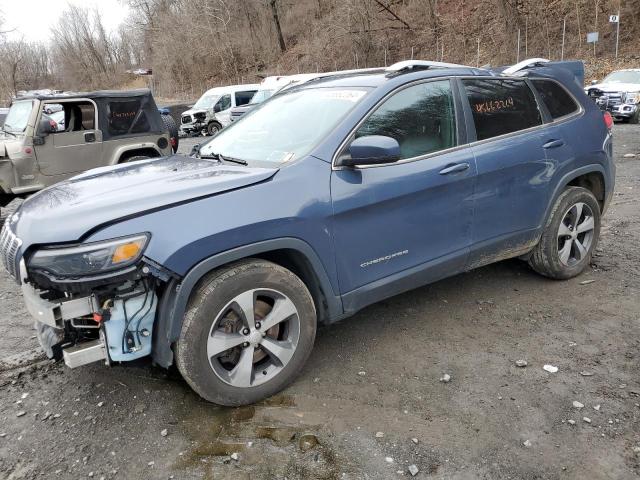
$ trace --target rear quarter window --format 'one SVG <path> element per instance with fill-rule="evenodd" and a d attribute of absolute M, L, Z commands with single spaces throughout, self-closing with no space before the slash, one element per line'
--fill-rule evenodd
<path fill-rule="evenodd" d="M 462 82 L 471 107 L 474 122 L 476 130 L 477 140 L 483 140 L 537 126 L 542 124 L 542 118 L 533 93 L 524 80 L 510 79 L 464 79 Z"/>
<path fill-rule="evenodd" d="M 140 109 L 141 103 L 141 99 L 135 99 L 131 100 L 115 100 L 109 102 L 107 115 L 108 119 L 108 129 L 110 134 L 114 136 L 130 134 L 131 133 L 143 133 L 149 131 L 150 127 L 148 120 L 144 111 Z"/>
<path fill-rule="evenodd" d="M 572 97 L 561 85 L 554 81 L 548 80 L 532 80 L 532 83 L 540 95 L 551 116 L 554 120 L 579 111 L 579 106 Z"/>

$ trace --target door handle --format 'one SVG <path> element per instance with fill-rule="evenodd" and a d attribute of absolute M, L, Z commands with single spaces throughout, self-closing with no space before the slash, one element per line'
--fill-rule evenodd
<path fill-rule="evenodd" d="M 439 175 L 444 175 L 461 172 L 466 170 L 470 168 L 470 164 L 465 162 L 466 163 L 462 163 L 450 165 L 439 171 Z"/>
<path fill-rule="evenodd" d="M 94 132 L 88 132 L 84 134 L 84 138 L 86 143 L 91 143 L 96 141 L 96 136 Z"/>
<path fill-rule="evenodd" d="M 550 140 L 542 146 L 546 149 L 561 147 L 560 146 L 564 145 L 564 141 L 561 139 L 553 139 L 555 140 Z"/>

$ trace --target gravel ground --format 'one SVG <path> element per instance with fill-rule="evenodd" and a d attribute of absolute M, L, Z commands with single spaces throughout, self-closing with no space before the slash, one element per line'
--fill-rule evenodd
<path fill-rule="evenodd" d="M 15 285 L 0 273 L 0 359 L 12 354 L 15 358 L 0 363 L 0 478 L 249 479 L 387 479 L 410 475 L 409 466 L 418 468 L 415 478 L 496 479 L 628 479 L 640 476 L 640 381 L 638 374 L 640 335 L 640 127 L 615 125 L 618 188 L 604 222 L 601 241 L 591 269 L 578 278 L 561 283 L 541 278 L 517 260 L 502 262 L 412 291 L 368 308 L 349 319 L 319 331 L 314 352 L 297 381 L 287 391 L 257 406 L 233 409 L 216 407 L 200 400 L 177 375 L 141 362 L 131 366 L 108 368 L 97 365 L 74 370 L 32 358 L 18 364 L 14 355 L 35 348 L 31 325 Z M 201 139 L 182 139 L 181 150 Z M 557 374 L 543 370 L 546 363 L 558 367 Z M 448 384 L 439 380 L 446 372 L 451 378 Z M 526 360 L 527 367 L 516 367 L 517 360 Z M 636 158 L 623 158 L 626 153 L 638 153 Z"/>

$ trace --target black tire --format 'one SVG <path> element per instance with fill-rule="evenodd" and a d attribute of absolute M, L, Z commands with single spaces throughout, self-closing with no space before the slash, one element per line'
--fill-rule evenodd
<path fill-rule="evenodd" d="M 172 148 L 173 153 L 177 152 L 179 144 L 179 133 L 177 124 L 171 115 L 165 114 L 161 115 L 162 120 L 168 131 L 170 136 L 170 141 Z"/>
<path fill-rule="evenodd" d="M 600 205 L 591 191 L 581 187 L 568 187 L 559 196 L 547 220 L 543 233 L 539 242 L 533 250 L 529 259 L 530 266 L 539 274 L 556 279 L 567 279 L 577 276 L 589 265 L 600 234 L 601 218 Z M 587 205 L 580 208 L 586 222 L 587 216 L 592 217 L 593 228 L 588 246 L 578 259 L 574 259 L 573 263 L 563 263 L 560 252 L 566 250 L 560 246 L 567 245 L 566 241 L 570 241 L 570 236 L 564 237 L 560 235 L 561 222 L 565 222 L 573 208 L 579 204 Z M 574 244 L 570 242 L 569 251 L 574 252 Z M 569 226 L 573 234 L 574 226 Z M 586 242 L 584 236 L 581 245 Z M 581 219 L 575 219 L 577 223 Z"/>
<path fill-rule="evenodd" d="M 290 271 L 273 263 L 257 259 L 247 259 L 216 270 L 208 275 L 192 295 L 184 319 L 180 336 L 175 348 L 177 367 L 189 385 L 203 398 L 214 403 L 227 406 L 235 406 L 251 404 L 275 394 L 290 384 L 301 370 L 313 347 L 316 331 L 316 313 L 313 300 L 304 283 Z M 292 318 L 298 319 L 299 333 L 292 355 L 285 365 L 281 367 L 273 377 L 263 383 L 239 387 L 223 381 L 210 364 L 216 361 L 216 357 L 208 358 L 207 345 L 212 332 L 217 332 L 213 325 L 229 308 L 230 303 L 240 295 L 255 289 L 272 289 L 282 293 L 295 305 L 296 313 Z M 262 367 L 258 367 L 250 383 L 260 379 Z M 256 364 L 255 353 L 252 353 L 251 370 Z M 241 350 L 241 345 L 225 351 L 225 355 L 237 348 Z M 258 348 L 255 352 L 262 353 Z"/>
<path fill-rule="evenodd" d="M 9 202 L 5 207 L 0 208 L 0 230 L 4 224 L 5 220 L 14 214 L 19 207 L 21 206 L 25 199 L 19 198 L 15 198 Z"/>
<path fill-rule="evenodd" d="M 640 123 L 640 105 L 638 105 L 637 108 L 636 112 L 628 119 L 628 123 L 632 124 L 636 124 Z"/>
<path fill-rule="evenodd" d="M 219 123 L 215 122 L 212 122 L 208 124 L 207 129 L 207 134 L 210 136 L 215 136 L 221 129 L 222 131 L 222 127 Z"/>

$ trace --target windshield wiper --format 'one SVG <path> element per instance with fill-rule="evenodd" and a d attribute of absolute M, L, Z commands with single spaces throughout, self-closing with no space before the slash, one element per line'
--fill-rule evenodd
<path fill-rule="evenodd" d="M 12 135 L 13 137 L 17 137 L 17 135 L 13 132 L 6 130 L 3 125 L 3 127 L 0 129 L 1 132 Z"/>
<path fill-rule="evenodd" d="M 199 158 L 204 159 L 208 159 L 217 160 L 221 162 L 229 162 L 236 163 L 242 165 L 248 165 L 247 161 L 240 159 L 231 157 L 223 156 L 222 154 L 214 153 L 215 154 L 204 155 L 200 155 Z"/>
<path fill-rule="evenodd" d="M 218 154 L 218 158 L 224 161 L 236 163 L 242 165 L 248 165 L 247 161 L 240 159 L 231 157 L 227 157 L 220 154 Z"/>

